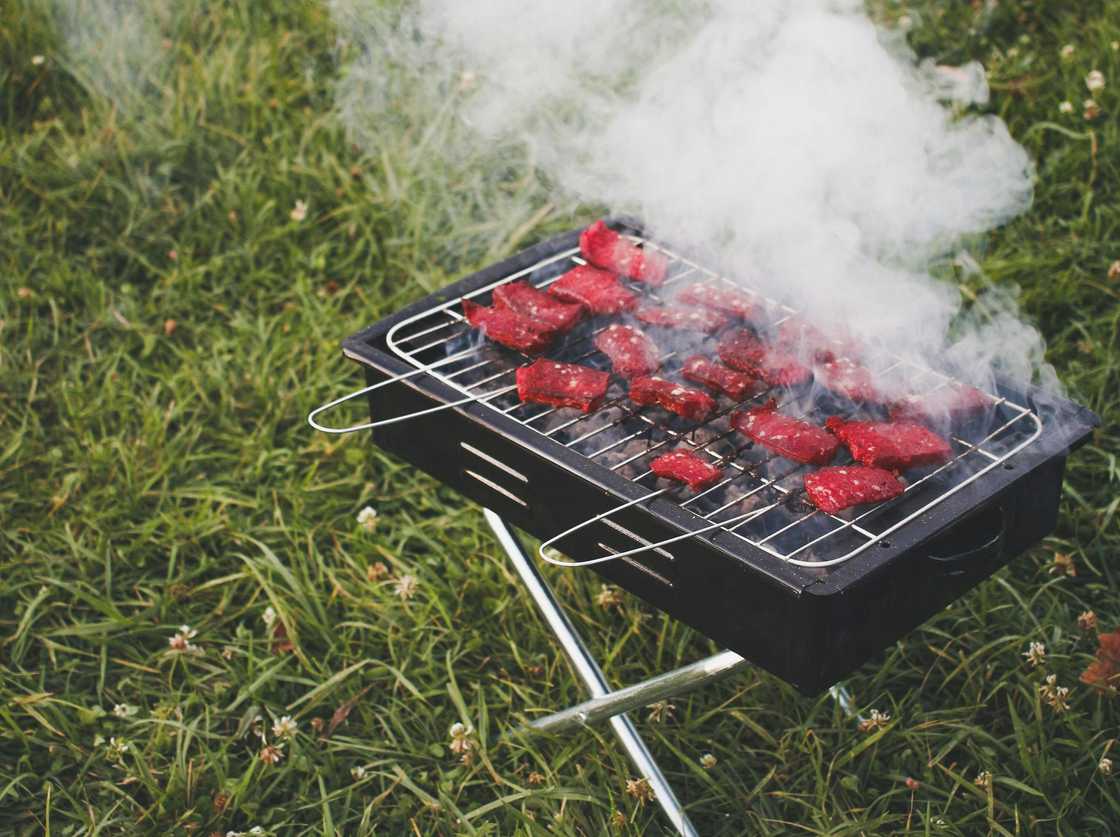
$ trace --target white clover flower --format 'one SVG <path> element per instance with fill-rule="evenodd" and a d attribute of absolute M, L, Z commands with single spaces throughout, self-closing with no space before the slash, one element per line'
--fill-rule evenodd
<path fill-rule="evenodd" d="M 118 763 L 122 761 L 124 754 L 129 751 L 130 746 L 124 738 L 111 737 L 107 746 L 106 753 L 106 757 L 109 761 Z"/>
<path fill-rule="evenodd" d="M 367 768 L 361 765 L 359 765 L 352 768 L 350 772 L 352 779 L 359 781 L 365 778 L 367 774 Z"/>
<path fill-rule="evenodd" d="M 860 722 L 858 729 L 863 732 L 870 732 L 885 727 L 891 718 L 890 713 L 881 712 L 874 708 L 869 711 L 869 718 Z"/>
<path fill-rule="evenodd" d="M 189 641 L 196 637 L 198 632 L 187 625 L 181 625 L 176 634 L 169 638 L 168 643 L 170 648 L 173 652 L 184 653 L 199 654 L 203 653 L 202 649 Z"/>
<path fill-rule="evenodd" d="M 1100 106 L 1095 100 L 1090 98 L 1085 100 L 1083 103 L 1083 116 L 1085 120 L 1092 120 L 1096 118 L 1100 115 Z"/>
<path fill-rule="evenodd" d="M 1068 687 L 1063 687 L 1057 686 L 1055 674 L 1050 674 L 1043 685 L 1039 687 L 1039 693 L 1043 700 L 1051 706 L 1057 714 L 1069 710 L 1068 696 L 1070 691 Z"/>
<path fill-rule="evenodd" d="M 404 601 L 410 600 L 415 594 L 418 588 L 418 582 L 416 577 L 409 574 L 400 576 L 395 585 L 395 591 L 397 596 Z"/>
<path fill-rule="evenodd" d="M 45 57 L 40 54 L 36 54 L 31 57 L 31 64 L 35 66 L 41 66 L 45 61 Z"/>
<path fill-rule="evenodd" d="M 473 749 L 474 743 L 471 738 L 473 730 L 470 726 L 456 721 L 449 729 L 449 736 L 451 740 L 449 746 L 452 752 L 458 755 L 466 755 Z"/>
<path fill-rule="evenodd" d="M 709 770 L 715 767 L 718 761 L 714 755 L 710 753 L 704 753 L 701 757 L 699 761 L 702 767 Z"/>
<path fill-rule="evenodd" d="M 307 203 L 303 200 L 296 200 L 293 208 L 290 213 L 290 218 L 296 222 L 302 222 L 306 217 L 308 209 Z"/>
<path fill-rule="evenodd" d="M 366 532 L 372 532 L 377 525 L 378 513 L 375 509 L 367 505 L 360 510 L 357 516 L 357 522 Z"/>
<path fill-rule="evenodd" d="M 1112 774 L 1112 760 L 1106 757 L 1102 757 L 1098 763 L 1098 771 L 1102 774 L 1108 776 Z"/>
<path fill-rule="evenodd" d="M 1058 107 L 1059 112 L 1063 114 L 1068 114 L 1073 112 L 1074 108 L 1073 104 L 1067 100 L 1060 103 Z"/>
<path fill-rule="evenodd" d="M 1075 47 L 1071 44 L 1065 44 L 1060 51 L 1060 55 L 1063 60 L 1070 60 L 1073 56 L 1075 52 Z"/>
<path fill-rule="evenodd" d="M 268 606 L 262 614 L 262 620 L 266 627 L 270 629 L 273 625 L 277 617 L 276 612 L 272 606 Z"/>
<path fill-rule="evenodd" d="M 275 738 L 284 738 L 289 739 L 294 737 L 298 730 L 298 723 L 290 715 L 285 715 L 275 721 L 272 727 L 272 732 Z"/>
<path fill-rule="evenodd" d="M 1105 77 L 1101 71 L 1095 69 L 1088 73 L 1085 79 L 1086 86 L 1090 92 L 1094 93 L 1105 88 Z"/>
<path fill-rule="evenodd" d="M 1046 659 L 1046 649 L 1044 644 L 1040 642 L 1031 642 L 1028 649 L 1023 655 L 1032 667 L 1037 667 Z"/>

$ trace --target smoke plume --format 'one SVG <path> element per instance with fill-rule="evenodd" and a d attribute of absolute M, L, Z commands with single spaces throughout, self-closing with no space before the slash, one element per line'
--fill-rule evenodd
<path fill-rule="evenodd" d="M 998 118 L 978 112 L 989 96 L 981 65 L 947 68 L 918 61 L 901 33 L 878 28 L 854 0 L 709 0 L 700 4 L 664 0 L 569 0 L 563 4 L 492 0 L 484 4 L 420 0 L 387 13 L 378 4 L 333 0 L 332 12 L 361 50 L 339 86 L 344 115 L 357 134 L 376 147 L 376 124 L 389 125 L 403 98 L 427 103 L 427 118 L 451 120 L 460 130 L 448 153 L 465 165 L 527 155 L 546 173 L 554 194 L 640 216 L 654 234 L 689 247 L 757 289 L 908 356 L 944 358 L 957 374 L 983 386 L 994 372 L 1054 384 L 1052 370 L 1042 364 L 1042 339 L 1018 317 L 1013 291 L 989 294 L 980 313 L 963 313 L 957 286 L 930 277 L 931 261 L 961 254 L 963 244 L 1028 209 L 1032 196 L 1032 164 Z"/>

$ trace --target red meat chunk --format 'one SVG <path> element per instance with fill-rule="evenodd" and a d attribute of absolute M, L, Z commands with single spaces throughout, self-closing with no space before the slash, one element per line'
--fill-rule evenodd
<path fill-rule="evenodd" d="M 801 420 L 783 415 L 776 411 L 776 403 L 772 400 L 765 405 L 746 411 L 738 411 L 732 414 L 730 421 L 734 429 L 781 456 L 800 463 L 822 465 L 832 461 L 839 446 L 837 439 L 823 428 Z"/>
<path fill-rule="evenodd" d="M 883 399 L 872 382 L 872 376 L 869 370 L 846 357 L 842 357 L 826 361 L 815 368 L 816 378 L 831 391 L 857 403 L 881 403 Z"/>
<path fill-rule="evenodd" d="M 633 313 L 637 319 L 649 325 L 667 328 L 700 332 L 706 334 L 713 334 L 728 325 L 728 319 L 722 314 L 713 310 L 701 308 L 688 308 L 677 306 L 662 306 L 650 304 L 643 304 Z"/>
<path fill-rule="evenodd" d="M 689 286 L 676 296 L 675 301 L 687 305 L 697 306 L 716 311 L 732 318 L 747 320 L 757 319 L 760 315 L 759 308 L 750 295 L 719 284 L 705 283 L 697 283 Z"/>
<path fill-rule="evenodd" d="M 750 332 L 741 330 L 730 334 L 721 341 L 717 350 L 722 361 L 732 368 L 756 376 L 772 386 L 793 386 L 808 382 L 812 376 L 811 371 L 794 357 L 778 348 L 767 346 Z"/>
<path fill-rule="evenodd" d="M 574 407 L 586 413 L 593 412 L 601 406 L 606 396 L 610 376 L 606 372 L 575 364 L 557 362 L 545 359 L 538 359 L 531 364 L 518 368 L 515 373 L 519 397 L 524 402 L 542 403 L 558 407 Z"/>
<path fill-rule="evenodd" d="M 473 327 L 480 329 L 487 338 L 509 348 L 529 354 L 537 354 L 547 350 L 557 335 L 557 331 L 552 327 L 506 309 L 481 306 L 469 300 L 463 300 L 463 310 L 468 323 Z"/>
<path fill-rule="evenodd" d="M 861 347 L 856 339 L 842 331 L 834 333 L 827 333 L 816 326 L 797 317 L 792 316 L 782 322 L 778 328 L 778 344 L 786 351 L 799 357 L 823 363 L 835 360 L 839 357 L 858 357 L 861 353 Z"/>
<path fill-rule="evenodd" d="M 826 420 L 826 427 L 836 435 L 849 449 L 854 459 L 866 465 L 900 471 L 912 468 L 942 463 L 950 457 L 951 449 L 949 443 L 922 425 L 906 422 L 891 422 L 845 421 L 835 416 Z"/>
<path fill-rule="evenodd" d="M 596 266 L 654 286 L 662 284 L 667 276 L 667 260 L 656 252 L 640 248 L 617 232 L 609 228 L 601 219 L 588 227 L 580 235 L 580 250 L 583 257 Z"/>
<path fill-rule="evenodd" d="M 896 421 L 910 421 L 939 427 L 950 426 L 969 421 L 992 407 L 993 403 L 990 397 L 979 390 L 969 386 L 957 384 L 949 384 L 926 394 L 911 394 L 892 404 L 890 411 L 891 418 Z"/>
<path fill-rule="evenodd" d="M 713 398 L 706 393 L 660 377 L 635 377 L 631 382 L 629 396 L 631 400 L 640 405 L 657 405 L 692 421 L 703 421 L 715 410 L 716 404 Z"/>
<path fill-rule="evenodd" d="M 607 355 L 616 374 L 628 379 L 650 374 L 660 368 L 660 351 L 650 338 L 638 329 L 628 326 L 612 324 L 595 336 L 594 344 L 597 349 Z"/>
<path fill-rule="evenodd" d="M 682 366 L 681 375 L 687 380 L 698 383 L 725 394 L 736 401 L 742 401 L 761 390 L 760 382 L 748 374 L 736 371 L 718 362 L 699 355 L 695 355 L 688 358 Z"/>
<path fill-rule="evenodd" d="M 509 310 L 552 327 L 562 334 L 569 331 L 583 318 L 584 306 L 578 303 L 568 303 L 537 289 L 525 280 L 500 285 L 492 291 L 493 303 L 495 307 Z"/>
<path fill-rule="evenodd" d="M 608 272 L 591 266 L 581 265 L 567 272 L 549 287 L 549 293 L 562 301 L 582 305 L 593 315 L 614 315 L 631 310 L 638 304 L 638 296 L 622 285 L 615 276 Z"/>
<path fill-rule="evenodd" d="M 854 465 L 825 467 L 805 475 L 804 484 L 809 500 L 822 511 L 832 515 L 852 506 L 884 501 L 901 495 L 906 488 L 892 472 L 879 468 Z"/>
<path fill-rule="evenodd" d="M 686 483 L 691 490 L 700 491 L 716 483 L 721 478 L 722 470 L 693 452 L 685 450 L 678 450 L 656 457 L 650 464 L 650 469 L 656 476 Z"/>

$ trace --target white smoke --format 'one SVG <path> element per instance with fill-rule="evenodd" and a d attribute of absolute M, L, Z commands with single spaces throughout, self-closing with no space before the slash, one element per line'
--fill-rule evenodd
<path fill-rule="evenodd" d="M 158 96 L 169 62 L 168 50 L 163 43 L 163 31 L 169 30 L 181 10 L 169 0 L 50 0 L 49 6 L 60 37 L 65 66 L 91 93 L 108 101 L 124 116 L 143 117 Z"/>
<path fill-rule="evenodd" d="M 742 280 L 861 337 L 879 339 L 898 352 L 922 358 L 942 357 L 974 382 L 985 386 L 993 370 L 1053 382 L 1052 370 L 1043 367 L 1041 337 L 1019 319 L 1012 294 L 990 294 L 984 313 L 961 317 L 961 296 L 953 284 L 931 278 L 929 263 L 1029 208 L 1032 196 L 1032 163 L 998 118 L 975 112 L 989 95 L 982 67 L 944 68 L 918 62 L 900 33 L 879 29 L 854 0 L 709 0 L 700 4 L 665 0 L 569 0 L 562 2 L 416 0 L 391 21 L 372 3 L 337 0 L 331 5 L 340 21 L 364 20 L 365 29 L 346 28 L 361 39 L 365 72 L 346 77 L 340 86 L 350 123 L 356 127 L 384 117 L 407 89 L 470 127 L 480 159 L 498 159 L 510 149 L 528 149 L 559 193 L 642 217 L 653 233 L 706 254 Z M 356 99 L 352 94 L 355 77 L 388 93 Z"/>

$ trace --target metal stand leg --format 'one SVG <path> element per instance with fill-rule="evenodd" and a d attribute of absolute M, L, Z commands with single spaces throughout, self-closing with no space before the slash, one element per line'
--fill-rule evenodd
<path fill-rule="evenodd" d="M 594 698 L 601 698 L 610 694 L 603 672 L 592 657 L 552 594 L 523 550 L 515 535 L 499 516 L 487 509 L 485 517 L 565 652 Z M 617 714 L 609 720 L 634 766 L 649 782 L 654 792 L 656 800 L 679 834 L 691 837 L 698 834 L 651 754 L 627 716 Z"/>
<path fill-rule="evenodd" d="M 602 672 L 510 527 L 495 512 L 485 509 L 485 517 L 563 649 L 592 695 L 590 700 L 533 721 L 516 732 L 558 732 L 608 719 L 634 765 L 649 782 L 662 809 L 681 835 L 693 835 L 697 833 L 664 776 L 625 712 L 672 696 L 679 695 L 737 672 L 748 665 L 746 660 L 734 652 L 724 651 L 708 658 L 627 687 L 611 691 Z M 830 688 L 830 694 L 848 716 L 862 721 L 846 688 L 841 683 Z"/>

